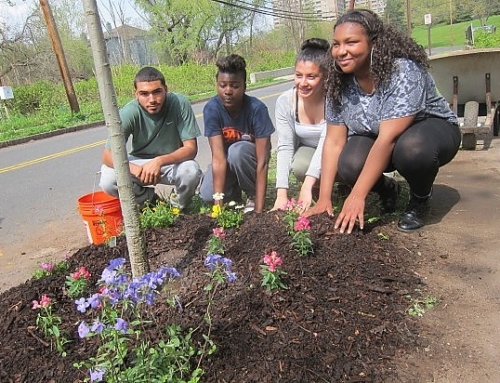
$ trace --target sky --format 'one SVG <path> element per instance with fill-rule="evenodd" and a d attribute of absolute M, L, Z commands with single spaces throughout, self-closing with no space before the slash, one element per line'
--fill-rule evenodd
<path fill-rule="evenodd" d="M 27 17 L 33 9 L 41 7 L 38 0 L 10 0 L 15 6 L 8 6 L 5 0 L 0 0 L 0 25 L 7 25 L 11 29 L 16 29 L 22 27 Z M 123 6 L 127 20 L 127 23 L 136 26 L 140 26 L 144 24 L 143 21 L 134 9 L 129 0 L 123 0 L 119 1 L 113 0 L 112 3 L 121 3 Z M 100 11 L 100 14 L 104 21 L 112 22 L 109 12 L 105 9 L 109 8 L 109 0 L 96 0 Z M 48 0 L 49 5 L 52 5 L 52 1 Z"/>
<path fill-rule="evenodd" d="M 29 12 L 32 7 L 29 2 L 25 1 L 17 0 L 12 1 L 16 5 L 13 7 L 8 6 L 7 4 L 0 0 L 0 23 L 14 26 L 17 25 L 21 25 L 24 21 Z"/>

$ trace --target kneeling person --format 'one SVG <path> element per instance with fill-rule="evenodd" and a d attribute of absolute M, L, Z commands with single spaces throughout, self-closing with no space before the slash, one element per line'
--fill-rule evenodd
<path fill-rule="evenodd" d="M 174 185 L 170 201 L 173 206 L 183 209 L 189 203 L 195 192 L 202 175 L 199 165 L 194 160 L 197 153 L 197 138 L 201 133 L 189 101 L 184 95 L 169 92 L 163 74 L 155 68 L 145 66 L 136 75 L 134 80 L 135 98 L 119 111 L 126 142 L 131 135 L 131 150 L 129 154 L 129 164 L 133 185 L 133 190 L 138 204 L 143 205 L 148 201 L 153 202 L 158 199 L 154 189 L 157 184 Z M 105 192 L 118 197 L 118 190 L 108 137 L 103 154 L 100 185 Z"/>
<path fill-rule="evenodd" d="M 203 113 L 205 129 L 205 134 L 208 138 L 212 154 L 212 162 L 209 166 L 203 178 L 200 190 L 200 195 L 203 200 L 208 202 L 214 200 L 214 204 L 220 204 L 224 201 L 212 196 L 223 193 L 225 202 L 241 200 L 241 190 L 248 196 L 245 212 L 254 210 L 259 213 L 263 211 L 267 186 L 268 163 L 271 148 L 270 137 L 275 130 L 266 106 L 263 102 L 254 97 L 245 94 L 247 73 L 245 60 L 241 56 L 233 54 L 217 61 L 218 70 L 216 75 L 218 95 L 209 100 L 205 106 Z"/>

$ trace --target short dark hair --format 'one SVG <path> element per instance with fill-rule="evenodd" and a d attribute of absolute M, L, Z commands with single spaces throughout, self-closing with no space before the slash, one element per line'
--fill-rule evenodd
<path fill-rule="evenodd" d="M 327 73 L 329 60 L 330 60 L 330 44 L 327 40 L 320 38 L 311 38 L 304 41 L 301 46 L 300 51 L 297 56 L 295 63 L 295 65 L 299 62 L 303 61 L 304 62 L 309 61 L 317 65 L 323 73 Z"/>
<path fill-rule="evenodd" d="M 235 54 L 231 54 L 223 58 L 218 59 L 216 63 L 218 70 L 216 74 L 216 79 L 220 73 L 239 74 L 243 76 L 245 84 L 247 80 L 246 62 L 242 56 Z"/>
<path fill-rule="evenodd" d="M 135 90 L 137 87 L 137 83 L 140 82 L 145 82 L 160 81 L 163 86 L 166 86 L 166 81 L 164 76 L 158 69 L 151 67 L 143 67 L 143 68 L 139 70 L 134 79 L 134 86 Z"/>

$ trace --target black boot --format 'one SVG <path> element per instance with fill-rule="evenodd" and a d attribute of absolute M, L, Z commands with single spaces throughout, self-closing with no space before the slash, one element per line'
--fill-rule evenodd
<path fill-rule="evenodd" d="M 423 220 L 426 218 L 429 213 L 430 209 L 430 204 L 431 194 L 425 197 L 419 197 L 410 192 L 410 199 L 406 208 L 398 223 L 398 229 L 402 231 L 409 232 L 420 228 L 424 226 Z"/>
<path fill-rule="evenodd" d="M 399 194 L 400 187 L 396 180 L 392 178 L 386 177 L 384 181 L 385 185 L 384 186 L 384 190 L 378 193 L 380 198 L 380 211 L 381 215 L 391 214 L 395 212 L 397 207 L 397 202 Z"/>

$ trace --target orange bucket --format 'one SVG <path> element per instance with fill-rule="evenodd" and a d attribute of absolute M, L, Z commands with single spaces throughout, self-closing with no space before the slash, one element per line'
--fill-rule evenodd
<path fill-rule="evenodd" d="M 104 243 L 121 234 L 123 230 L 123 219 L 120 202 L 119 198 L 109 195 L 102 191 L 97 191 L 84 195 L 78 199 L 78 205 L 79 211 L 84 221 L 90 243 L 97 245 Z"/>

